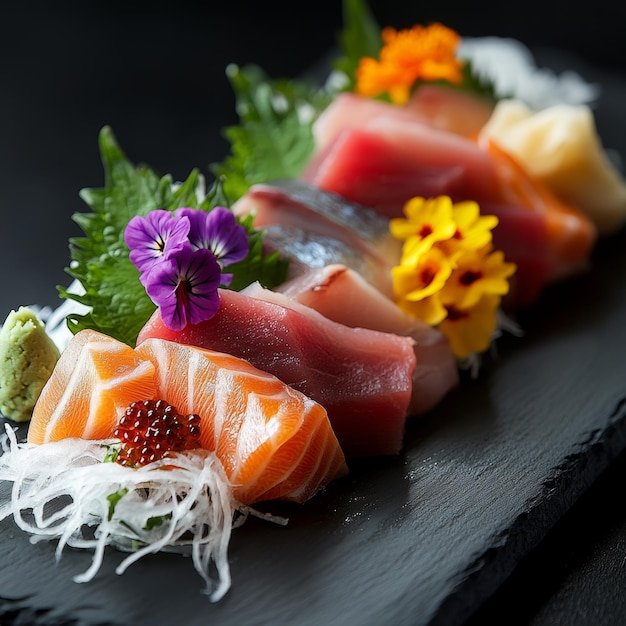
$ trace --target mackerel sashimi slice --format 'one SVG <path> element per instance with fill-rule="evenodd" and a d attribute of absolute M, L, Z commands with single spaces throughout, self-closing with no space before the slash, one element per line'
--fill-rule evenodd
<path fill-rule="evenodd" d="M 136 400 L 164 399 L 181 413 L 200 415 L 200 447 L 214 453 L 222 464 L 236 499 L 244 504 L 271 499 L 281 499 L 304 502 L 330 481 L 347 473 L 345 458 L 323 407 L 266 372 L 259 370 L 246 361 L 230 355 L 157 339 L 149 340 L 136 349 L 95 331 L 83 330 L 75 335 L 62 355 L 35 408 L 28 433 L 28 443 L 42 444 L 67 438 L 111 439 L 118 420 L 130 403 Z"/>
<path fill-rule="evenodd" d="M 138 335 L 138 346 L 150 336 L 230 353 L 247 360 L 260 369 L 271 373 L 287 384 L 320 403 L 327 411 L 332 426 L 347 457 L 391 455 L 400 452 L 413 389 L 412 378 L 416 363 L 413 338 L 361 328 L 351 328 L 330 320 L 311 308 L 293 302 L 278 304 L 229 290 L 220 290 L 220 308 L 212 319 L 196 325 L 187 325 L 182 331 L 172 331 L 166 327 L 157 310 Z"/>
<path fill-rule="evenodd" d="M 290 258 L 290 278 L 305 272 L 310 268 L 321 268 L 327 265 L 340 263 L 354 269 L 379 290 L 389 297 L 393 296 L 390 268 L 399 262 L 401 251 L 401 243 L 392 237 L 389 230 L 389 220 L 372 209 L 347 200 L 340 195 L 322 190 L 301 180 L 275 180 L 269 183 L 253 185 L 232 208 L 237 215 L 253 213 L 255 227 L 264 229 L 264 245 L 270 249 L 278 251 Z"/>

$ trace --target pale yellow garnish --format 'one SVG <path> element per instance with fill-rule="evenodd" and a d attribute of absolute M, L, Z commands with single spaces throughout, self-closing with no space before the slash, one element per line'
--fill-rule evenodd
<path fill-rule="evenodd" d="M 588 105 L 556 105 L 537 112 L 518 100 L 502 100 L 497 104 L 492 116 L 481 132 L 479 140 L 490 138 L 519 162 L 531 176 L 543 182 L 564 202 L 579 209 L 594 222 L 600 235 L 610 235 L 626 222 L 626 182 L 621 174 L 609 159 L 598 135 L 593 115 Z"/>

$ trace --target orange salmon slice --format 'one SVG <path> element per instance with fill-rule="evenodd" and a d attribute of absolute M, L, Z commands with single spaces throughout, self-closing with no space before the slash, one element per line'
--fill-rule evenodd
<path fill-rule="evenodd" d="M 201 447 L 214 452 L 221 462 L 232 486 L 234 496 L 239 502 L 248 503 L 276 499 L 304 502 L 331 481 L 347 473 L 346 461 L 323 407 L 273 376 L 234 356 L 159 339 L 148 339 L 135 349 L 95 331 L 78 332 L 63 353 L 34 410 L 28 433 L 28 442 L 39 444 L 64 438 L 110 439 L 118 419 L 132 401 L 162 398 L 183 414 L 195 413 L 201 416 Z"/>
<path fill-rule="evenodd" d="M 346 472 L 345 458 L 330 424 L 326 411 L 321 405 L 283 383 L 276 377 L 258 369 L 245 360 L 230 355 L 159 339 L 148 339 L 135 349 L 136 353 L 156 364 L 158 392 L 181 412 L 199 414 L 201 418 L 201 447 L 216 451 L 233 486 L 235 497 L 242 502 L 278 499 L 305 501 L 323 485 Z"/>
<path fill-rule="evenodd" d="M 84 330 L 74 336 L 58 361 L 33 410 L 27 437 L 29 443 L 39 444 L 70 437 L 77 437 L 85 439 L 110 439 L 118 419 L 133 400 L 154 398 L 156 393 L 155 370 L 153 364 L 139 356 L 131 347 L 108 336 L 91 330 Z"/>

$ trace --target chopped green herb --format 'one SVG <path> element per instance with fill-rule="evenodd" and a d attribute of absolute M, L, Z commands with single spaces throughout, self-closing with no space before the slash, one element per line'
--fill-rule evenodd
<path fill-rule="evenodd" d="M 111 521 L 115 511 L 117 504 L 128 492 L 128 488 L 122 488 L 117 491 L 107 496 L 107 500 L 109 501 L 108 520 Z"/>
<path fill-rule="evenodd" d="M 160 526 L 161 526 L 171 520 L 171 513 L 166 515 L 158 516 L 148 518 L 143 528 L 145 530 L 151 530 Z"/>

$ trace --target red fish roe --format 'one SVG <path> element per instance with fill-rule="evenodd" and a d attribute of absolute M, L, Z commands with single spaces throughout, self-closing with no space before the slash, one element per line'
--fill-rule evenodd
<path fill-rule="evenodd" d="M 200 436 L 200 416 L 196 414 L 181 416 L 174 407 L 162 399 L 133 402 L 118 421 L 112 436 L 120 440 L 121 446 L 117 459 L 118 463 L 128 466 L 144 465 L 160 459 L 168 453 L 197 448 Z"/>

